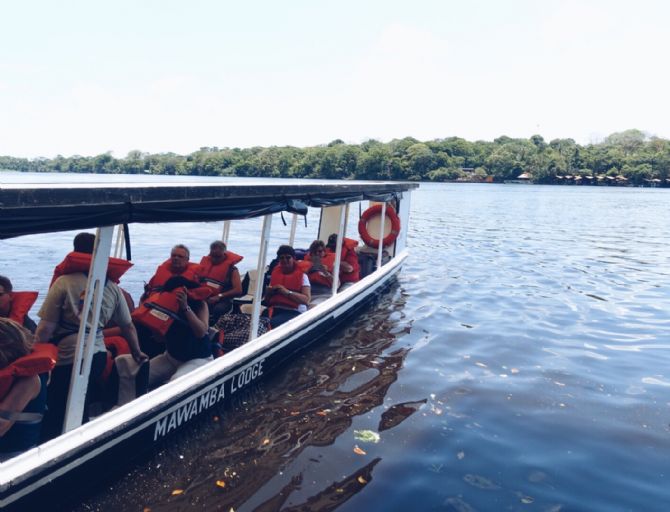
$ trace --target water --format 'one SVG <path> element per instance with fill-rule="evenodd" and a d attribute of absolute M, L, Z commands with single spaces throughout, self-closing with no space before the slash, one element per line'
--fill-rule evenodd
<path fill-rule="evenodd" d="M 395 286 L 364 315 L 244 395 L 238 402 L 205 418 L 100 487 L 63 506 L 80 511 L 99 510 L 263 510 L 667 510 L 669 505 L 670 405 L 670 190 L 619 188 L 425 184 L 414 194 L 408 244 L 412 253 Z M 69 247 L 71 232 L 49 238 L 29 237 L 0 242 L 4 250 L 0 273 L 11 273 L 17 289 L 45 282 L 52 267 Z M 133 227 L 136 265 L 123 282 L 135 295 L 179 234 L 198 257 L 205 252 L 211 236 L 187 225 L 176 228 Z M 245 231 L 234 227 L 230 245 L 252 258 L 260 226 L 246 220 Z M 20 276 L 15 270 L 21 254 L 30 254 L 38 263 L 24 266 Z M 379 432 L 379 443 L 358 440 L 355 431 Z M 317 227 L 313 217 L 300 235 L 305 242 Z M 288 229 L 275 219 L 276 244 Z"/>

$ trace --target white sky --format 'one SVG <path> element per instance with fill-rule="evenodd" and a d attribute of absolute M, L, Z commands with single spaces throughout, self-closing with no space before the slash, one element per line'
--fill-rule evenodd
<path fill-rule="evenodd" d="M 491 140 L 499 136 L 528 137 L 538 132 L 547 140 L 569 136 L 581 143 L 596 142 L 612 132 L 633 128 L 670 139 L 670 65 L 670 3 L 666 0 L 411 0 L 302 0 L 298 1 L 148 0 L 0 0 L 0 154 L 24 157 L 90 155 L 111 151 L 118 158 L 130 151 L 190 153 L 202 146 L 235 147 L 325 144 L 337 138 L 355 144 L 372 137 L 383 141 L 410 136 L 422 140 L 458 136 L 471 140 Z"/>

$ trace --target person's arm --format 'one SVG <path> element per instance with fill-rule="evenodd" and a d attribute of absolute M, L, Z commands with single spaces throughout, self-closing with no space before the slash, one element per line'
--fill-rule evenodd
<path fill-rule="evenodd" d="M 41 388 L 41 382 L 39 376 L 33 376 L 16 378 L 9 392 L 0 402 L 0 410 L 15 412 L 22 412 L 31 400 L 39 395 Z M 0 418 L 0 437 L 4 436 L 14 424 L 14 420 L 7 420 Z"/>
<path fill-rule="evenodd" d="M 42 319 L 37 326 L 35 333 L 35 341 L 39 343 L 47 343 L 52 337 L 59 323 Z"/>
<path fill-rule="evenodd" d="M 231 273 L 231 289 L 224 292 L 218 294 L 219 300 L 227 299 L 228 298 L 237 297 L 242 295 L 242 285 L 240 275 L 238 269 L 234 267 Z"/>
<path fill-rule="evenodd" d="M 231 272 L 231 289 L 214 295 L 207 299 L 207 304 L 215 304 L 226 299 L 231 298 L 238 297 L 242 295 L 242 285 L 240 275 L 238 269 L 234 266 Z"/>
<path fill-rule="evenodd" d="M 353 266 L 349 263 L 345 261 L 341 260 L 340 263 L 340 270 L 344 273 L 350 273 L 354 271 Z"/>
<path fill-rule="evenodd" d="M 300 293 L 289 290 L 285 286 L 281 285 L 276 285 L 274 288 L 276 294 L 282 295 L 288 298 L 297 304 L 302 304 L 307 305 L 311 300 L 311 286 L 302 286 Z"/>
<path fill-rule="evenodd" d="M 139 342 L 135 326 L 132 322 L 128 324 L 118 327 L 122 336 L 125 338 L 129 345 L 133 359 L 139 364 L 141 364 L 150 358 L 140 349 Z"/>
<path fill-rule="evenodd" d="M 197 310 L 197 312 L 188 305 L 186 292 L 183 290 L 177 290 L 177 298 L 180 310 L 184 315 L 190 327 L 193 334 L 196 338 L 200 338 L 209 332 L 208 331 L 209 310 L 206 301 L 200 301 Z"/>

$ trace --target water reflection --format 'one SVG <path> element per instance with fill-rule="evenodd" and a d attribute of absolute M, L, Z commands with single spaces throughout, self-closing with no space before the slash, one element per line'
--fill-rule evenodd
<path fill-rule="evenodd" d="M 302 489 L 300 510 L 331 510 L 360 490 L 372 477 L 372 470 L 382 459 L 377 458 L 335 483 L 306 496 L 302 487 L 303 471 L 288 474 L 294 462 L 310 448 L 331 445 L 350 428 L 355 417 L 366 414 L 383 403 L 389 388 L 397 379 L 410 348 L 390 348 L 397 338 L 408 331 L 402 312 L 406 296 L 396 284 L 372 310 L 326 344 L 315 347 L 272 377 L 248 391 L 196 427 L 179 432 L 162 452 L 115 485 L 116 490 L 126 488 L 123 497 L 117 493 L 105 493 L 92 502 L 83 502 L 77 510 L 87 510 L 99 503 L 124 509 L 148 506 L 152 511 L 175 510 L 194 505 L 213 510 L 256 506 L 255 510 L 277 510 L 295 490 Z M 380 430 L 393 428 L 416 411 L 424 401 L 394 405 L 382 415 Z M 300 464 L 320 464 L 322 460 L 309 454 Z M 245 505 L 253 495 L 253 503 Z M 183 491 L 172 496 L 174 490 Z M 137 485 L 140 474 L 142 483 Z"/>

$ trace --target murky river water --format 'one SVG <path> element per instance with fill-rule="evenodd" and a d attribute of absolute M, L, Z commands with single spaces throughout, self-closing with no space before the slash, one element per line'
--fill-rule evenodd
<path fill-rule="evenodd" d="M 368 312 L 242 396 L 236 403 L 193 424 L 154 452 L 62 508 L 81 510 L 292 510 L 668 510 L 670 496 L 670 190 L 616 188 L 425 184 L 414 194 L 408 244 L 412 253 L 396 284 Z M 198 258 L 221 227 L 213 224 L 211 233 L 191 225 L 133 228 L 136 265 L 123 281 L 135 296 L 175 241 L 184 241 Z M 4 241 L 0 273 L 13 275 L 17 290 L 48 281 L 52 267 L 69 248 L 72 233 Z M 247 221 L 231 233 L 231 249 L 253 257 L 260 227 L 256 221 Z M 313 216 L 298 240 L 305 244 L 317 227 Z M 24 254 L 30 254 L 31 262 L 19 276 L 14 269 Z M 285 238 L 286 228 L 277 220 L 276 243 Z"/>

